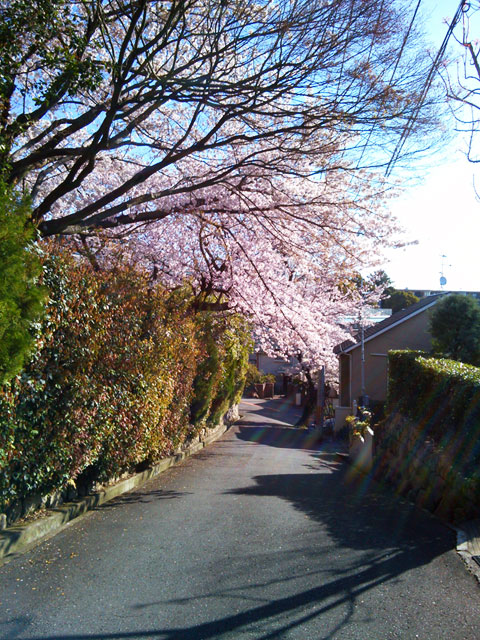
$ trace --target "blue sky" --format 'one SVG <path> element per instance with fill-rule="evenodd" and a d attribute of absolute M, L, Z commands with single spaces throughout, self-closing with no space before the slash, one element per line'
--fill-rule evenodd
<path fill-rule="evenodd" d="M 438 289 L 442 261 L 442 254 L 446 255 L 444 273 L 448 281 L 445 289 L 458 290 L 480 290 L 480 203 L 475 196 L 474 181 L 480 193 L 480 166 L 469 163 L 465 156 L 466 143 L 462 137 L 453 133 L 455 124 L 447 123 L 452 137 L 444 147 L 419 163 L 415 183 L 407 186 L 402 196 L 392 204 L 392 210 L 406 230 L 406 237 L 419 244 L 386 253 L 389 261 L 382 266 L 398 288 L 421 289 Z M 422 5 L 425 26 L 433 48 L 440 45 L 448 27 L 441 20 L 453 16 L 458 6 L 458 0 L 423 0 Z M 451 47 L 451 56 L 460 49 Z M 393 175 L 402 179 L 401 171 Z"/>

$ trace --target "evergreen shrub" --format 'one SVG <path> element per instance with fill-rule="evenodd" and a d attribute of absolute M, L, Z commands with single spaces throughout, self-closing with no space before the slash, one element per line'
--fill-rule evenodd
<path fill-rule="evenodd" d="M 223 355 L 221 363 L 221 375 L 215 396 L 212 402 L 209 419 L 210 423 L 214 424 L 218 423 L 229 408 L 240 401 L 245 385 L 247 375 L 249 354 L 253 348 L 250 328 L 247 322 L 239 315 L 229 317 L 221 337 L 221 343 Z"/>
<path fill-rule="evenodd" d="M 210 410 L 222 376 L 220 347 L 219 342 L 219 337 L 221 333 L 220 327 L 215 321 L 214 313 L 199 313 L 196 319 L 196 336 L 203 349 L 198 365 L 197 374 L 193 383 L 193 397 L 190 409 L 192 424 L 200 424 L 207 421 L 210 414 Z"/>
<path fill-rule="evenodd" d="M 34 344 L 32 325 L 41 315 L 47 295 L 46 289 L 37 284 L 43 270 L 37 248 L 34 243 L 35 229 L 28 221 L 30 210 L 28 202 L 19 198 L 0 181 L 0 383 L 1 385 L 20 371 Z"/>
<path fill-rule="evenodd" d="M 434 353 L 439 356 L 478 366 L 480 365 L 480 305 L 476 299 L 470 295 L 450 294 L 441 298 L 432 310 L 430 320 L 430 330 L 432 337 L 432 344 Z"/>
<path fill-rule="evenodd" d="M 263 374 L 254 364 L 250 363 L 247 368 L 246 379 L 246 383 L 245 385 L 247 388 L 252 386 L 256 383 L 261 383 L 263 380 Z"/>

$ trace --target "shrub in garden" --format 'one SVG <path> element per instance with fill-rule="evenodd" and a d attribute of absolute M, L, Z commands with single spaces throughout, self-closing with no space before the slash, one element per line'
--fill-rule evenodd
<path fill-rule="evenodd" d="M 58 248 L 46 253 L 43 281 L 50 291 L 50 299 L 36 339 L 36 349 L 21 373 L 0 389 L 0 512 L 16 500 L 34 493 L 46 494 L 73 481 L 105 480 L 126 471 L 169 455 L 207 422 L 218 421 L 243 389 L 250 345 L 248 326 L 237 316 L 218 317 L 194 311 L 184 291 L 168 293 L 159 286 L 153 286 L 146 274 L 119 260 L 100 270 Z M 191 414 L 202 423 L 192 424 Z"/>
<path fill-rule="evenodd" d="M 266 383 L 275 384 L 276 380 L 276 378 L 275 374 L 269 373 L 271 374 L 264 374 L 261 379 L 262 382 Z"/>
<path fill-rule="evenodd" d="M 247 368 L 246 379 L 245 385 L 247 388 L 253 386 L 254 384 L 262 382 L 263 375 L 261 371 L 253 364 L 249 363 Z"/>
<path fill-rule="evenodd" d="M 359 407 L 357 416 L 350 415 L 346 417 L 345 422 L 348 428 L 349 438 L 350 444 L 353 438 L 358 438 L 364 443 L 367 434 L 373 437 L 374 433 L 372 427 L 372 413 L 364 407 Z"/>
<path fill-rule="evenodd" d="M 223 355 L 219 351 L 219 339 L 222 329 L 221 325 L 215 322 L 215 316 L 210 313 L 200 313 L 196 315 L 197 338 L 203 349 L 193 384 L 194 393 L 190 409 L 192 424 L 199 424 L 207 420 L 222 374 L 220 362 Z"/>
<path fill-rule="evenodd" d="M 224 354 L 221 363 L 221 377 L 211 407 L 209 421 L 214 424 L 219 422 L 230 406 L 239 402 L 245 386 L 249 355 L 253 347 L 250 328 L 247 322 L 240 316 L 230 316 L 226 319 L 221 339 L 222 350 Z"/>
<path fill-rule="evenodd" d="M 63 487 L 73 478 L 88 471 L 91 477 L 105 479 L 132 467 L 146 458 L 153 459 L 170 453 L 190 432 L 188 411 L 198 352 L 193 320 L 181 310 L 167 309 L 167 295 L 159 288 L 151 289 L 145 275 L 123 265 L 97 273 L 88 265 L 61 253 L 48 259 L 45 268 L 45 282 L 52 294 L 38 339 L 36 352 L 20 375 L 3 387 L 0 393 L 0 501 L 4 506 L 18 497 Z"/>
<path fill-rule="evenodd" d="M 236 404 L 240 399 L 244 389 L 248 365 L 248 357 L 252 348 L 251 331 L 246 321 L 238 315 L 216 316 L 214 314 L 201 312 L 196 314 L 196 322 L 198 327 L 200 342 L 204 348 L 203 358 L 199 363 L 197 375 L 194 382 L 195 394 L 191 409 L 191 415 L 192 423 L 197 424 L 204 422 L 217 424 L 232 404 Z"/>
<path fill-rule="evenodd" d="M 143 274 L 137 273 L 130 268 L 122 268 L 110 276 L 113 280 L 105 286 L 111 286 L 110 299 L 115 298 L 116 308 L 109 318 L 108 337 L 99 356 L 96 374 L 100 379 L 100 389 L 107 385 L 108 423 L 113 424 L 108 438 L 104 439 L 97 464 L 100 477 L 105 478 L 141 462 L 151 461 L 170 454 L 190 434 L 189 407 L 192 395 L 192 384 L 196 371 L 199 347 L 195 338 L 194 322 L 183 306 L 171 307 L 166 293 L 159 287 L 152 288 Z"/>

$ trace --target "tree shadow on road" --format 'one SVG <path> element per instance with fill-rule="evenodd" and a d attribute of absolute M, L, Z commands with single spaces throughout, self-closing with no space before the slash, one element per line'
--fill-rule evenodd
<path fill-rule="evenodd" d="M 447 529 L 439 522 L 405 502 L 397 500 L 391 493 L 362 476 L 354 476 L 347 464 L 335 462 L 333 453 L 320 451 L 312 456 L 305 474 L 255 475 L 252 485 L 230 491 L 225 494 L 263 497 L 269 496 L 288 501 L 294 508 L 326 528 L 329 537 L 341 551 L 356 550 L 342 571 L 319 570 L 310 583 L 312 588 L 299 588 L 292 594 L 292 586 L 297 587 L 296 579 L 300 576 L 279 577 L 279 582 L 286 582 L 285 596 L 265 601 L 258 598 L 269 584 L 251 584 L 247 577 L 240 576 L 238 585 L 228 595 L 223 590 L 192 596 L 179 603 L 175 601 L 154 602 L 136 605 L 137 609 L 175 604 L 182 606 L 222 597 L 237 597 L 242 610 L 210 621 L 173 628 L 146 629 L 126 632 L 60 636 L 65 640 L 122 640 L 147 638 L 169 640 L 201 640 L 238 637 L 243 634 L 260 640 L 285 637 L 312 637 L 301 635 L 311 622 L 323 615 L 335 614 L 337 624 L 316 637 L 325 639 L 342 637 L 342 631 L 352 618 L 357 601 L 371 590 L 395 581 L 412 570 L 426 565 L 452 548 L 453 541 Z M 33 639 L 54 640 L 53 636 Z M 252 629 L 258 629 L 258 634 L 251 636 Z"/>
<path fill-rule="evenodd" d="M 432 542 L 432 528 L 437 532 L 439 539 L 444 541 L 447 529 L 436 519 L 396 496 L 389 487 L 376 482 L 371 476 L 358 473 L 336 453 L 337 443 L 333 441 L 322 441 L 317 434 L 293 428 L 262 426 L 250 422 L 240 426 L 236 435 L 241 440 L 274 447 L 306 450 L 311 453 L 310 461 L 304 466 L 310 470 L 325 473 L 287 474 L 257 476 L 253 478 L 256 485 L 232 492 L 245 495 L 276 496 L 288 500 L 299 510 L 328 527 L 330 535 L 341 545 L 356 548 L 383 546 L 402 544 L 402 548 L 409 547 L 413 539 L 417 547 L 422 540 L 429 546 Z"/>
<path fill-rule="evenodd" d="M 329 536 L 341 546 L 356 549 L 392 549 L 396 551 L 407 551 L 417 557 L 420 564 L 424 563 L 426 557 L 430 558 L 451 548 L 453 536 L 441 522 L 410 504 L 397 498 L 389 489 L 378 484 L 368 476 L 358 473 L 347 464 L 335 461 L 335 454 L 321 451 L 314 455 L 314 462 L 306 466 L 316 469 L 319 473 L 264 475 L 253 477 L 255 485 L 231 491 L 235 494 L 262 496 L 275 496 L 287 500 L 297 509 L 327 527 Z"/>
<path fill-rule="evenodd" d="M 169 607 L 194 607 L 224 599 L 238 603 L 236 610 L 222 616 L 212 615 L 211 619 L 174 627 L 167 625 L 133 631 L 34 637 L 28 636 L 31 640 L 125 640 L 133 639 L 186 640 L 231 639 L 245 636 L 261 640 L 315 637 L 310 633 L 311 624 L 316 629 L 315 636 L 318 640 L 340 638 L 353 630 L 349 627 L 359 602 L 370 592 L 401 581 L 413 570 L 427 566 L 454 547 L 453 534 L 437 520 L 402 500 L 367 476 L 357 474 L 335 455 L 335 443 L 321 443 L 305 430 L 248 423 L 238 425 L 236 433 L 239 440 L 277 447 L 301 449 L 307 451 L 304 473 L 254 475 L 251 485 L 229 491 L 224 495 L 270 497 L 286 501 L 296 510 L 327 532 L 326 540 L 347 560 L 333 569 L 320 560 L 323 550 L 321 545 L 291 551 L 255 550 L 255 557 L 258 564 L 284 563 L 284 567 L 296 566 L 295 555 L 310 555 L 311 572 L 303 574 L 301 568 L 291 573 L 280 571 L 262 581 L 252 581 L 247 563 L 239 555 L 237 564 L 230 560 L 226 567 L 223 559 L 221 573 L 230 572 L 232 580 L 213 590 L 177 599 L 139 603 L 131 606 L 138 611 Z M 324 626 L 323 621 L 328 619 L 330 624 Z M 19 639 L 19 635 L 5 636 Z M 429 604 L 424 601 L 424 612 Z"/>
<path fill-rule="evenodd" d="M 170 500 L 183 497 L 190 494 L 187 492 L 181 492 L 161 489 L 157 490 L 150 489 L 147 483 L 142 490 L 132 491 L 121 495 L 95 507 L 92 511 L 102 511 L 116 508 L 126 504 L 139 503 L 143 503 L 147 504 L 159 500 Z"/>
<path fill-rule="evenodd" d="M 302 449 L 320 451 L 322 447 L 318 432 L 286 426 L 266 426 L 264 422 L 249 421 L 248 424 L 240 424 L 237 428 L 236 435 L 239 440 L 275 447 Z"/>

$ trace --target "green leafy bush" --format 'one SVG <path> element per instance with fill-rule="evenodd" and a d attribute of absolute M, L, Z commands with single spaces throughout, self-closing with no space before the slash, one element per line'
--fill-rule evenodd
<path fill-rule="evenodd" d="M 261 379 L 262 382 L 267 383 L 273 384 L 276 382 L 276 378 L 274 374 L 264 374 Z"/>
<path fill-rule="evenodd" d="M 364 443 L 367 433 L 373 436 L 372 423 L 372 413 L 364 407 L 359 407 L 358 410 L 359 416 L 350 415 L 346 417 L 345 422 L 348 428 L 350 442 L 357 437 Z"/>
<path fill-rule="evenodd" d="M 18 198 L 0 182 L 0 383 L 1 385 L 20 371 L 34 344 L 34 338 L 32 330 L 32 323 L 39 318 L 43 310 L 48 292 L 37 283 L 43 269 L 34 242 L 35 228 L 28 223 L 29 207 L 27 202 Z"/>
<path fill-rule="evenodd" d="M 230 406 L 239 402 L 243 392 L 245 385 L 248 368 L 248 358 L 253 346 L 250 327 L 244 319 L 238 315 L 228 317 L 224 329 L 221 341 L 223 353 L 221 370 L 222 374 L 218 385 L 216 394 L 212 402 L 209 418 L 209 422 L 215 424 L 219 422 Z"/>
<path fill-rule="evenodd" d="M 262 373 L 253 363 L 249 363 L 247 367 L 246 380 L 245 385 L 247 388 L 257 383 L 262 383 Z"/>
<path fill-rule="evenodd" d="M 36 353 L 20 375 L 3 387 L 0 393 L 0 503 L 7 504 L 15 499 L 36 492 L 44 494 L 62 487 L 81 474 L 102 480 L 124 471 L 147 459 L 157 459 L 169 453 L 190 434 L 188 413 L 198 352 L 192 319 L 180 311 L 173 311 L 166 306 L 167 297 L 160 289 L 150 290 L 145 276 L 126 266 L 99 273 L 65 255 L 50 257 L 46 265 L 45 282 L 51 290 L 51 298 L 38 340 Z"/>
<path fill-rule="evenodd" d="M 480 369 L 476 367 L 456 361 L 429 357 L 420 352 L 404 351 L 394 351 L 389 353 L 389 387 L 388 412 L 399 411 L 419 424 L 425 437 L 431 438 L 442 447 L 452 446 L 456 449 L 459 460 L 472 464 L 480 461 Z"/>
<path fill-rule="evenodd" d="M 381 300 L 381 307 L 385 309 L 392 309 L 392 313 L 395 313 L 408 307 L 420 301 L 419 298 L 410 291 L 396 290 L 392 287 L 389 287 L 386 291 L 389 296 Z"/>
<path fill-rule="evenodd" d="M 0 511 L 16 500 L 34 493 L 46 494 L 65 487 L 74 480 L 80 483 L 107 479 L 170 454 L 197 431 L 200 425 L 191 423 L 191 408 L 197 399 L 196 417 L 205 422 L 219 420 L 243 388 L 250 344 L 248 326 L 238 317 L 215 318 L 193 313 L 188 299 L 182 292 L 171 295 L 158 286 L 152 287 L 146 274 L 120 262 L 100 272 L 66 252 L 48 254 L 44 268 L 44 283 L 52 293 L 37 338 L 35 351 L 22 372 L 0 389 Z M 210 370 L 214 379 L 210 389 L 204 383 Z"/>
<path fill-rule="evenodd" d="M 198 365 L 197 374 L 193 383 L 194 392 L 190 410 L 192 424 L 199 424 L 206 421 L 209 415 L 212 403 L 216 394 L 222 376 L 221 363 L 221 356 L 218 345 L 221 328 L 215 321 L 214 315 L 210 313 L 199 313 L 196 319 L 197 338 L 204 349 Z"/>

